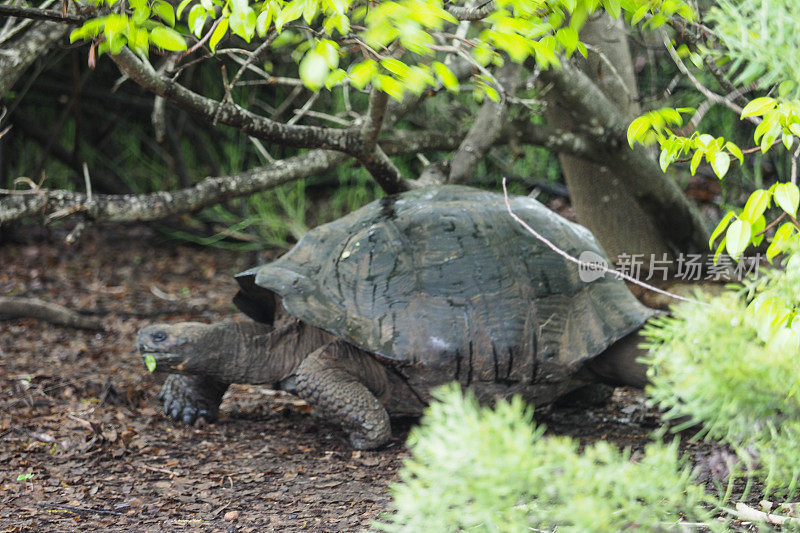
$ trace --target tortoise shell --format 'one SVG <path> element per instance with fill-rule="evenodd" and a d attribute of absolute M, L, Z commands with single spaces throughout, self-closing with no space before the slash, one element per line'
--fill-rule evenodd
<path fill-rule="evenodd" d="M 603 351 L 612 343 L 638 328 L 655 313 L 638 302 L 619 279 L 606 275 L 588 283 L 580 280 L 578 266 L 557 254 L 529 233 L 509 216 L 502 195 L 460 186 L 440 186 L 409 192 L 375 201 L 344 217 L 309 231 L 289 252 L 273 262 L 238 274 L 242 295 L 263 305 L 261 312 L 244 311 L 257 319 L 270 319 L 272 292 L 280 297 L 286 311 L 369 352 L 402 363 L 427 366 L 461 365 L 471 373 L 467 380 L 530 380 L 543 368 L 569 368 Z M 590 231 L 557 215 L 530 197 L 511 197 L 512 210 L 539 233 L 575 258 L 587 251 L 606 257 Z"/>

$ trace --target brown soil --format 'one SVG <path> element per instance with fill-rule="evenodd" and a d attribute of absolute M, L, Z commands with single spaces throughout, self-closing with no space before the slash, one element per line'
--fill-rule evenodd
<path fill-rule="evenodd" d="M 337 531 L 362 529 L 388 507 L 388 489 L 408 452 L 403 443 L 413 420 L 394 421 L 395 436 L 388 448 L 372 452 L 353 452 L 339 428 L 310 416 L 308 407 L 293 397 L 256 386 L 236 386 L 225 396 L 220 422 L 200 429 L 177 426 L 161 416 L 155 399 L 161 379 L 146 372 L 133 346 L 137 329 L 155 321 L 214 321 L 238 316 L 230 301 L 236 285 L 231 275 L 251 265 L 252 255 L 165 243 L 147 228 L 104 227 L 88 229 L 77 246 L 65 247 L 62 232 L 30 230 L 21 243 L 0 245 L 0 296 L 36 297 L 104 317 L 104 332 L 80 331 L 23 318 L 0 324 L 0 531 L 130 530 L 135 531 Z M 639 450 L 661 422 L 637 391 L 622 390 L 604 407 L 587 410 L 562 408 L 538 415 L 551 431 L 574 436 L 587 443 L 602 438 Z M 685 444 L 685 449 L 696 459 L 706 452 Z"/>

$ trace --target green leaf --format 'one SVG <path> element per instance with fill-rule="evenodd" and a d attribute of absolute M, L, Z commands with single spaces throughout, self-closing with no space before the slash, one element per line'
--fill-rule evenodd
<path fill-rule="evenodd" d="M 795 230 L 794 224 L 790 222 L 787 222 L 780 226 L 773 237 L 772 241 L 766 252 L 767 259 L 770 261 L 778 254 L 784 251 Z"/>
<path fill-rule="evenodd" d="M 252 38 L 255 34 L 257 17 L 254 10 L 248 6 L 245 6 L 245 8 L 241 10 L 237 10 L 232 12 L 229 18 L 230 28 L 232 32 L 241 37 L 247 42 L 249 43 Z"/>
<path fill-rule="evenodd" d="M 178 6 L 176 12 L 177 19 L 178 18 L 180 18 L 183 11 L 192 1 L 193 0 L 182 0 Z"/>
<path fill-rule="evenodd" d="M 774 99 L 770 97 L 759 97 L 749 102 L 744 108 L 741 115 L 741 118 L 752 116 L 759 116 L 775 107 L 776 104 Z"/>
<path fill-rule="evenodd" d="M 734 216 L 734 212 L 728 212 L 721 220 L 716 227 L 713 232 L 709 240 L 709 249 L 713 248 L 713 244 L 716 239 L 725 229 L 728 225 L 731 220 Z"/>
<path fill-rule="evenodd" d="M 454 74 L 446 65 L 435 60 L 431 65 L 437 77 L 448 91 L 454 92 L 458 92 L 460 87 L 457 77 Z"/>
<path fill-rule="evenodd" d="M 651 125 L 651 117 L 644 115 L 633 120 L 629 126 L 627 133 L 627 137 L 630 147 L 633 147 L 635 141 L 641 142 Z"/>
<path fill-rule="evenodd" d="M 721 241 L 716 250 L 713 257 L 713 261 L 715 265 L 716 265 L 721 254 L 726 244 L 726 238 L 724 237 Z"/>
<path fill-rule="evenodd" d="M 612 19 L 617 19 L 620 15 L 621 11 L 620 0 L 604 0 L 603 5 L 605 9 Z"/>
<path fill-rule="evenodd" d="M 187 22 L 188 22 L 189 29 L 196 37 L 200 37 L 208 14 L 201 4 L 196 4 L 190 9 Z"/>
<path fill-rule="evenodd" d="M 762 189 L 757 189 L 750 195 L 740 216 L 740 218 L 748 222 L 753 223 L 758 217 L 762 216 L 769 204 L 770 199 L 770 195 L 769 191 Z"/>
<path fill-rule="evenodd" d="M 727 142 L 725 145 L 725 149 L 740 161 L 740 165 L 743 164 L 744 160 L 743 154 L 740 148 L 735 144 L 731 142 Z"/>
<path fill-rule="evenodd" d="M 673 160 L 672 155 L 667 148 L 663 148 L 660 153 L 659 158 L 659 164 L 662 172 L 666 172 L 667 169 Z"/>
<path fill-rule="evenodd" d="M 787 213 L 793 217 L 797 216 L 798 205 L 800 204 L 800 190 L 796 184 L 787 182 L 777 184 L 774 189 L 774 198 L 777 205 Z"/>
<path fill-rule="evenodd" d="M 283 8 L 275 19 L 275 27 L 280 31 L 286 23 L 291 22 L 301 17 L 304 11 L 305 4 L 305 0 L 294 0 Z"/>
<path fill-rule="evenodd" d="M 374 60 L 368 59 L 351 67 L 349 77 L 352 85 L 358 89 L 362 89 L 372 80 L 373 76 L 377 73 L 378 67 L 377 63 Z"/>
<path fill-rule="evenodd" d="M 155 358 L 153 354 L 146 354 L 144 357 L 144 362 L 146 369 L 147 367 L 148 372 L 153 373 L 156 369 L 157 363 Z"/>
<path fill-rule="evenodd" d="M 576 48 L 579 40 L 577 31 L 570 27 L 565 27 L 559 29 L 556 33 L 556 40 L 563 46 L 569 56 Z"/>
<path fill-rule="evenodd" d="M 729 227 L 726 233 L 726 250 L 733 259 L 738 259 L 750 243 L 750 239 L 752 232 L 750 223 L 737 218 Z"/>
<path fill-rule="evenodd" d="M 703 150 L 697 149 L 693 155 L 691 160 L 690 167 L 690 171 L 692 175 L 694 175 L 699 165 L 702 160 L 703 154 Z"/>
<path fill-rule="evenodd" d="M 766 218 L 762 215 L 755 220 L 752 224 L 752 242 L 754 246 L 759 246 L 763 240 L 765 236 L 763 232 L 766 227 Z"/>
<path fill-rule="evenodd" d="M 152 4 L 152 9 L 169 27 L 174 27 L 175 23 L 175 12 L 173 8 L 170 4 L 163 0 L 157 0 Z"/>
<path fill-rule="evenodd" d="M 728 170 L 730 165 L 730 154 L 720 151 L 718 151 L 712 154 L 711 161 L 710 161 L 712 168 L 717 176 L 721 179 L 724 177 Z M 708 158 L 708 154 L 706 157 Z"/>
<path fill-rule="evenodd" d="M 263 38 L 267 33 L 269 26 L 272 21 L 273 13 L 273 9 L 266 9 L 259 14 L 257 18 L 256 25 L 256 31 L 259 36 Z"/>
<path fill-rule="evenodd" d="M 156 26 L 150 33 L 150 41 L 159 48 L 170 51 L 182 51 L 187 49 L 186 43 L 182 35 L 173 29 L 163 26 Z"/>
<path fill-rule="evenodd" d="M 216 27 L 213 33 L 210 38 L 209 44 L 210 50 L 214 53 L 217 45 L 227 32 L 229 26 L 229 22 L 228 18 L 222 18 Z"/>
<path fill-rule="evenodd" d="M 380 89 L 388 94 L 397 101 L 402 101 L 404 92 L 404 88 L 402 84 L 390 76 L 381 74 L 377 79 L 377 84 Z"/>
<path fill-rule="evenodd" d="M 347 72 L 341 69 L 336 69 L 330 74 L 325 82 L 325 87 L 330 90 L 333 87 L 339 84 L 347 78 Z"/>
<path fill-rule="evenodd" d="M 299 75 L 305 86 L 315 91 L 320 89 L 325 83 L 330 73 L 330 69 L 328 62 L 324 56 L 316 51 L 316 49 L 311 49 L 304 57 L 299 66 Z"/>
<path fill-rule="evenodd" d="M 306 0 L 303 10 L 303 18 L 307 24 L 311 24 L 318 14 L 319 0 Z"/>
<path fill-rule="evenodd" d="M 646 15 L 648 11 L 650 6 L 646 3 L 638 8 L 633 15 L 631 19 L 631 25 L 635 25 Z"/>

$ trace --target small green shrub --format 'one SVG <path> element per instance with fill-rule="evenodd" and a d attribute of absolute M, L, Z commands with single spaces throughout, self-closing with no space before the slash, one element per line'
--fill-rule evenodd
<path fill-rule="evenodd" d="M 400 473 L 400 482 L 392 487 L 394 514 L 385 514 L 375 528 L 386 531 L 520 531 L 539 530 L 615 532 L 635 527 L 642 531 L 671 530 L 682 518 L 692 521 L 709 521 L 709 513 L 702 507 L 707 498 L 702 488 L 693 484 L 690 469 L 679 455 L 677 443 L 651 443 L 639 459 L 603 441 L 587 446 L 581 454 L 578 442 L 568 437 L 544 436 L 544 428 L 533 423 L 531 410 L 518 398 L 498 402 L 494 409 L 479 406 L 471 392 L 463 396 L 457 384 L 441 388 L 419 426 L 412 431 L 408 441 L 412 454 Z M 712 520 L 710 528 L 722 527 Z"/>
<path fill-rule="evenodd" d="M 796 310 L 800 293 L 800 253 L 788 258 L 786 270 L 771 269 L 760 279 L 715 297 L 704 297 L 707 305 L 683 303 L 672 308 L 673 317 L 662 317 L 651 322 L 643 331 L 652 349 L 647 361 L 651 366 L 648 394 L 665 411 L 668 418 L 683 419 L 676 430 L 698 425 L 699 435 L 729 444 L 743 455 L 755 459 L 753 472 L 765 482 L 768 489 L 783 493 L 794 492 L 800 473 L 800 460 L 796 453 L 800 443 L 800 354 L 800 322 Z"/>

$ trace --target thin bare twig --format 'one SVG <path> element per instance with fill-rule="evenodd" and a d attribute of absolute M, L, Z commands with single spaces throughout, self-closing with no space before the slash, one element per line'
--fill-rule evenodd
<path fill-rule="evenodd" d="M 714 92 L 707 88 L 691 73 L 677 53 L 669 37 L 666 32 L 662 30 L 661 33 L 664 44 L 672 59 L 681 72 L 690 79 L 698 91 L 702 93 L 708 100 L 725 106 L 741 115 L 744 109 L 731 100 Z M 756 117 L 746 117 L 753 123 L 757 124 L 762 121 Z"/>
<path fill-rule="evenodd" d="M 587 263 L 572 256 L 557 246 L 535 230 L 513 212 L 510 202 L 507 190 L 506 178 L 503 178 L 502 183 L 505 202 L 509 215 L 527 231 L 553 251 L 565 259 L 586 269 L 597 270 L 616 276 L 629 282 L 644 288 L 677 300 L 689 302 L 701 305 L 708 306 L 709 304 L 693 299 L 681 296 L 658 288 L 643 282 L 633 277 L 598 263 Z"/>

